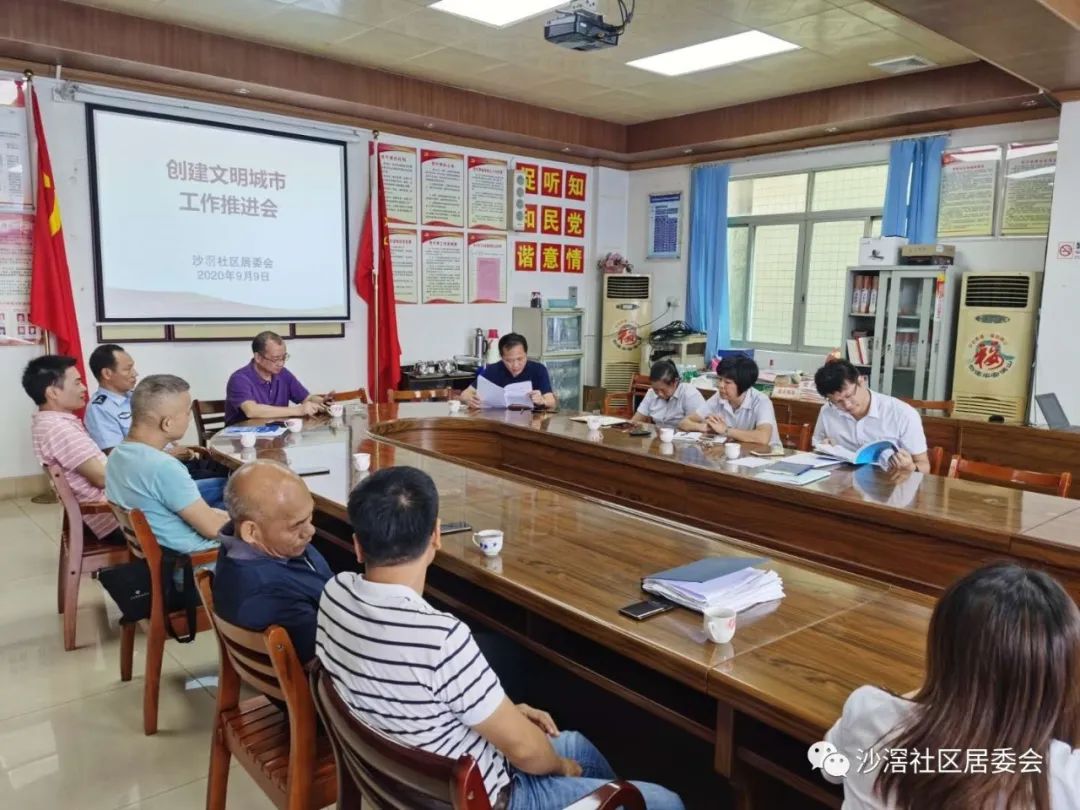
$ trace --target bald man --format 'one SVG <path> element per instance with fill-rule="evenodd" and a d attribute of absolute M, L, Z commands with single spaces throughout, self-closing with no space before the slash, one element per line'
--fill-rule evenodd
<path fill-rule="evenodd" d="M 178 376 L 161 374 L 145 377 L 133 390 L 131 402 L 132 424 L 125 440 L 114 447 L 105 469 L 106 493 L 108 499 L 127 509 L 139 508 L 144 513 L 159 543 L 176 552 L 187 554 L 214 548 L 217 536 L 228 517 L 225 512 L 208 504 L 188 471 L 177 458 L 165 451 L 166 446 L 181 439 L 187 430 L 190 418 L 191 398 L 189 384 Z"/>
<path fill-rule="evenodd" d="M 312 522 L 314 501 L 302 479 L 286 467 L 274 461 L 258 460 L 243 466 L 231 476 L 225 490 L 225 501 L 230 520 L 218 537 L 221 544 L 213 585 L 215 611 L 224 621 L 259 632 L 272 625 L 280 625 L 288 632 L 301 662 L 305 664 L 314 658 L 318 604 L 325 584 L 333 575 L 323 556 L 309 544 L 315 531 Z"/>

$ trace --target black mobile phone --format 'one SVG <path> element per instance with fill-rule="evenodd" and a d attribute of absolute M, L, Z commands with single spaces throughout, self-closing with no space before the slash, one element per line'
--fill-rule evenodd
<path fill-rule="evenodd" d="M 619 609 L 620 613 L 636 620 L 643 620 L 668 611 L 676 607 L 673 603 L 651 600 L 644 600 L 624 607 Z"/>
<path fill-rule="evenodd" d="M 440 534 L 445 535 L 469 531 L 473 528 L 469 523 L 463 521 L 443 522 L 440 527 Z"/>
<path fill-rule="evenodd" d="M 268 421 L 266 424 L 267 427 L 283 427 L 281 428 L 287 427 L 285 421 L 279 420 L 275 420 L 273 421 Z"/>

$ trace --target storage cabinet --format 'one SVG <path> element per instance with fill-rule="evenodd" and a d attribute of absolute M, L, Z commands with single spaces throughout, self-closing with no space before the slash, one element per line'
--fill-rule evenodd
<path fill-rule="evenodd" d="M 919 399 L 946 399 L 949 330 L 947 320 L 943 316 L 946 278 L 944 266 L 849 267 L 845 306 L 845 354 L 852 363 L 865 371 L 873 390 L 895 396 Z"/>

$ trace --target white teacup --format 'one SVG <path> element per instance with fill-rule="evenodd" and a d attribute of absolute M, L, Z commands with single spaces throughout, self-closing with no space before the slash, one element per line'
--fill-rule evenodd
<path fill-rule="evenodd" d="M 329 405 L 328 410 L 329 415 L 334 419 L 338 419 L 342 417 L 344 413 L 344 404 L 335 402 Z"/>
<path fill-rule="evenodd" d="M 595 432 L 600 430 L 603 422 L 602 417 L 598 415 L 589 415 L 586 420 L 586 424 L 590 432 Z"/>
<path fill-rule="evenodd" d="M 460 400 L 449 400 L 449 407 L 450 413 L 454 414 L 459 412 L 461 410 L 462 404 Z"/>
<path fill-rule="evenodd" d="M 370 468 L 371 462 L 371 455 L 368 453 L 356 453 L 352 455 L 353 461 L 353 465 L 356 470 L 360 472 L 366 471 Z"/>
<path fill-rule="evenodd" d="M 729 441 L 723 445 L 725 457 L 731 460 L 738 459 L 741 454 L 741 447 L 739 443 Z"/>
<path fill-rule="evenodd" d="M 659 430 L 659 437 L 661 442 L 666 443 L 671 443 L 673 440 L 675 432 L 674 428 L 665 427 Z"/>
<path fill-rule="evenodd" d="M 251 448 L 255 446 L 257 437 L 255 433 L 242 433 L 240 436 L 240 443 L 242 448 Z"/>
<path fill-rule="evenodd" d="M 504 536 L 501 530 L 488 529 L 480 531 L 473 534 L 472 540 L 473 544 L 479 548 L 486 557 L 493 557 L 499 554 L 503 546 L 503 542 Z"/>
<path fill-rule="evenodd" d="M 715 607 L 704 610 L 704 631 L 714 643 L 723 644 L 730 642 L 736 631 L 736 612 L 728 608 L 720 607 Z"/>
<path fill-rule="evenodd" d="M 301 432 L 303 425 L 303 418 L 291 418 L 284 421 L 289 432 L 296 433 Z"/>

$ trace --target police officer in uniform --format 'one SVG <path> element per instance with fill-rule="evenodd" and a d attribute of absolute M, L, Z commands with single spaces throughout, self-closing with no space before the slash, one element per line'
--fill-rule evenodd
<path fill-rule="evenodd" d="M 85 425 L 94 442 L 106 453 L 125 439 L 131 424 L 131 393 L 135 386 L 138 378 L 133 358 L 118 344 L 102 344 L 92 352 L 89 359 L 90 370 L 98 382 L 98 389 L 91 398 L 85 414 Z"/>

